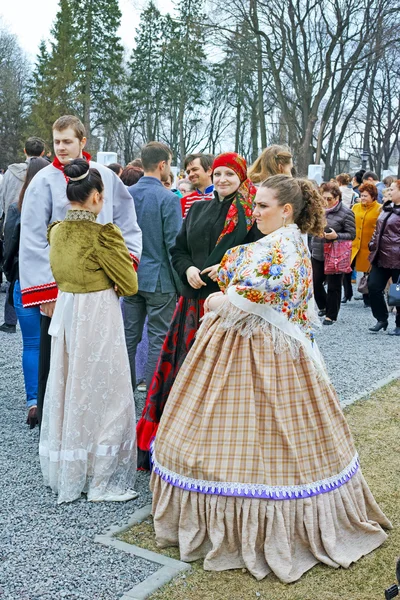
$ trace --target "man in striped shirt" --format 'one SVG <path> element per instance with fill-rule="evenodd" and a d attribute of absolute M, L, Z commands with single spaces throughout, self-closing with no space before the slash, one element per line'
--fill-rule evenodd
<path fill-rule="evenodd" d="M 213 197 L 214 188 L 211 177 L 212 171 L 212 166 L 214 158 L 212 154 L 202 154 L 190 154 L 185 158 L 184 165 L 188 178 L 194 188 L 193 192 L 187 195 L 181 200 L 182 212 L 183 217 L 186 217 L 188 211 L 194 202 L 201 200 L 211 200 Z"/>

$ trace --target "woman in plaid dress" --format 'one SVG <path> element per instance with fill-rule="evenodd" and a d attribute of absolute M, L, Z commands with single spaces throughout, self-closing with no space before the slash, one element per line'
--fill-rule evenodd
<path fill-rule="evenodd" d="M 222 259 L 218 276 L 221 290 L 206 300 L 206 317 L 171 391 L 152 450 L 153 468 L 152 480 L 154 524 L 158 543 L 162 547 L 179 544 L 182 561 L 192 561 L 204 557 L 204 569 L 221 570 L 245 567 L 259 580 L 272 571 L 284 582 L 293 582 L 319 561 L 333 567 L 346 567 L 382 544 L 387 537 L 383 529 L 392 527 L 375 501 L 360 470 L 358 456 L 348 427 L 314 339 L 312 326 L 318 320 L 314 310 L 311 262 L 300 233 L 322 235 L 325 223 L 321 196 L 308 182 L 279 175 L 267 179 L 257 192 L 254 216 L 265 237 L 256 242 L 229 250 Z"/>

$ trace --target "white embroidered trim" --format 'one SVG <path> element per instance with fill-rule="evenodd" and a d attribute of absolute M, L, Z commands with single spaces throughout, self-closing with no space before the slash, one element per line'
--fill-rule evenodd
<path fill-rule="evenodd" d="M 118 456 L 121 451 L 132 450 L 137 440 L 129 440 L 119 445 L 100 445 L 90 444 L 85 448 L 80 448 L 69 450 L 54 451 L 49 449 L 48 445 L 39 444 L 39 455 L 48 459 L 52 462 L 59 462 L 62 460 L 68 461 L 87 460 L 88 454 L 93 454 L 100 457 L 111 457 Z"/>
<path fill-rule="evenodd" d="M 359 466 L 359 458 L 357 452 L 349 465 L 338 474 L 331 477 L 313 482 L 309 484 L 289 486 L 271 486 L 260 484 L 249 484 L 234 482 L 221 482 L 201 480 L 183 476 L 167 469 L 158 463 L 154 453 L 154 441 L 151 446 L 152 456 L 152 461 L 155 472 L 172 485 L 178 487 L 188 490 L 197 491 L 214 494 L 228 494 L 229 491 L 232 496 L 266 496 L 286 498 L 295 498 L 304 495 L 313 495 L 331 490 L 347 482 L 350 477 L 354 475 Z"/>

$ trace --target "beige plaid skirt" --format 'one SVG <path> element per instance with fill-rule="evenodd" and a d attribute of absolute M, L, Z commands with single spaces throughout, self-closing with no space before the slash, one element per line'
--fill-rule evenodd
<path fill-rule="evenodd" d="M 242 319 L 240 327 L 228 327 L 221 317 L 214 315 L 206 319 L 170 393 L 153 448 L 153 514 L 157 541 L 160 546 L 179 545 L 182 560 L 190 561 L 204 558 L 204 567 L 210 571 L 245 567 L 259 580 L 272 571 L 284 582 L 294 581 L 319 561 L 335 567 L 348 565 L 378 547 L 387 537 L 381 526 L 391 528 L 390 523 L 377 505 L 361 473 L 354 444 L 335 392 L 328 380 L 300 345 L 277 343 L 276 330 L 258 317 L 249 317 L 254 326 L 246 328 L 246 318 Z"/>

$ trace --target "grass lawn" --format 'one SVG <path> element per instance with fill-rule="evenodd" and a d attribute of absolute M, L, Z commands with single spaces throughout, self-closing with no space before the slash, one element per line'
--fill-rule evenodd
<path fill-rule="evenodd" d="M 374 552 L 361 559 L 348 569 L 333 569 L 319 564 L 313 568 L 294 584 L 282 584 L 274 575 L 270 575 L 258 583 L 245 569 L 221 572 L 208 572 L 203 570 L 201 560 L 192 564 L 192 571 L 178 577 L 152 595 L 150 600 L 283 600 L 378 600 L 384 598 L 384 590 L 395 582 L 395 564 L 400 552 L 400 454 L 399 449 L 400 427 L 400 380 L 393 383 L 346 409 L 345 413 L 352 431 L 361 460 L 362 469 L 373 494 L 394 527 L 384 545 Z M 150 520 L 134 527 L 119 537 L 125 541 L 179 559 L 179 551 L 175 548 L 160 550 L 156 547 L 153 527 Z"/>

